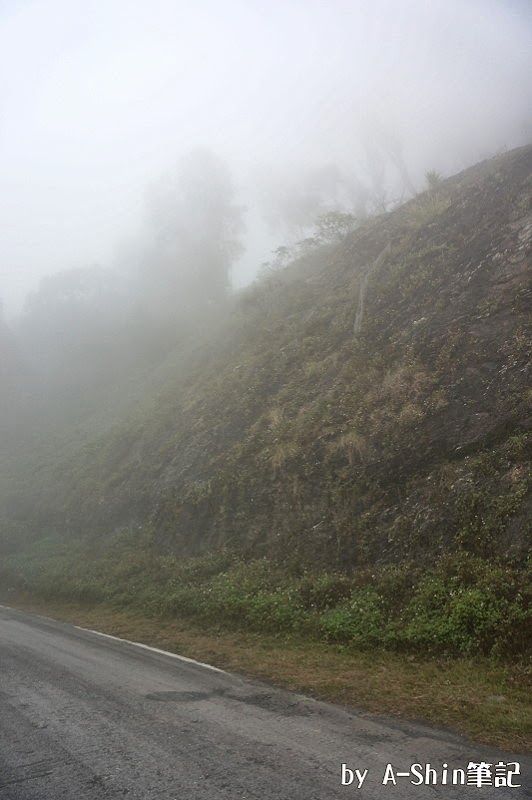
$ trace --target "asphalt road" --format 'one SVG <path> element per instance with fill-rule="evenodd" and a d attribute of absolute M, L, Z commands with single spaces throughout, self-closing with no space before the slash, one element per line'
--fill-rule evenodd
<path fill-rule="evenodd" d="M 459 737 L 419 725 L 374 718 L 300 696 L 167 654 L 10 608 L 0 607 L 0 799 L 5 800 L 103 800 L 110 798 L 173 800 L 329 800 L 353 798 L 403 800 L 435 798 L 488 800 L 532 797 L 525 787 L 531 764 L 522 757 L 473 746 Z M 519 761 L 522 774 L 513 778 L 522 788 L 441 785 L 443 764 L 456 769 L 482 762 L 494 764 Z M 436 769 L 437 785 L 426 784 L 424 772 L 427 762 Z M 341 763 L 353 770 L 353 784 L 341 785 Z M 399 777 L 396 772 L 409 772 L 412 764 L 421 764 L 422 773 Z M 365 775 L 360 789 L 356 770 Z"/>

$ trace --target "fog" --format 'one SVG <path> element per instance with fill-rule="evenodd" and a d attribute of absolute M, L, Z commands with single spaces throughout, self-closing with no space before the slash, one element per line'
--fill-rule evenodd
<path fill-rule="evenodd" d="M 4 0 L 0 6 L 0 177 L 2 185 L 0 295 L 9 318 L 17 313 L 43 276 L 94 265 L 121 268 L 147 258 L 150 231 L 149 188 L 173 171 L 187 153 L 200 146 L 222 160 L 232 178 L 232 206 L 242 208 L 241 253 L 231 264 L 233 285 L 246 284 L 275 246 L 305 231 L 313 213 L 336 207 L 367 213 L 394 204 L 422 187 L 427 169 L 448 175 L 484 157 L 532 139 L 532 8 L 527 1 L 445 0 L 372 0 L 298 0 L 263 2 L 256 0 L 199 0 L 193 4 L 172 0 L 98 0 L 88 3 L 77 0 Z M 329 176 L 298 223 L 287 212 L 320 176 Z"/>

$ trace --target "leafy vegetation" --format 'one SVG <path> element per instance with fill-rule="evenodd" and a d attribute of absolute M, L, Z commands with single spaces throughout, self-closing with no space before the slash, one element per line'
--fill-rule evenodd
<path fill-rule="evenodd" d="M 102 545 L 97 556 L 80 543 L 76 552 L 58 542 L 45 542 L 30 553 L 12 557 L 3 564 L 2 583 L 17 592 L 30 590 L 34 598 L 86 605 L 101 604 L 163 618 L 188 618 L 196 622 L 229 630 L 298 634 L 317 641 L 341 643 L 350 647 L 447 656 L 495 655 L 506 659 L 526 656 L 530 649 L 532 584 L 530 570 L 518 570 L 471 555 L 442 557 L 427 570 L 412 562 L 358 572 L 350 578 L 339 573 L 307 571 L 293 573 L 265 558 L 245 561 L 235 553 L 223 551 L 181 561 L 173 556 L 163 556 L 128 535 L 110 545 Z"/>

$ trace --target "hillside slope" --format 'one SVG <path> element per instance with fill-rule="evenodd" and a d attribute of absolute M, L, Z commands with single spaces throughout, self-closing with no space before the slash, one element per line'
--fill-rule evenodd
<path fill-rule="evenodd" d="M 526 147 L 477 165 L 390 213 L 367 221 L 338 246 L 325 246 L 249 288 L 239 298 L 229 319 L 209 333 L 210 341 L 191 346 L 188 361 L 156 397 L 151 397 L 126 420 L 98 437 L 72 437 L 39 445 L 12 481 L 4 479 L 4 535 L 13 547 L 13 530 L 23 540 L 52 534 L 103 538 L 123 529 L 144 530 L 160 552 L 191 554 L 227 546 L 249 556 L 267 555 L 281 561 L 351 571 L 358 566 L 404 560 L 430 562 L 438 553 L 461 551 L 522 562 L 526 553 L 526 519 L 531 507 L 527 490 L 526 439 L 531 420 L 526 376 L 530 355 L 527 328 L 528 277 L 532 247 L 532 147 Z"/>

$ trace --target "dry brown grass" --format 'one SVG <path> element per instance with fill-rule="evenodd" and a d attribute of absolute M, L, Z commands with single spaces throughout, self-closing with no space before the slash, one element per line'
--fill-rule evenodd
<path fill-rule="evenodd" d="M 284 413 L 284 409 L 280 406 L 276 405 L 268 410 L 267 414 L 268 426 L 271 430 L 276 431 L 281 427 L 283 421 Z"/>
<path fill-rule="evenodd" d="M 270 462 L 274 476 L 281 472 L 287 461 L 293 457 L 297 453 L 297 449 L 294 443 L 287 441 L 283 441 L 281 442 L 276 442 L 271 449 L 269 456 Z"/>
<path fill-rule="evenodd" d="M 344 434 L 337 440 L 330 444 L 329 449 L 332 453 L 340 452 L 347 457 L 349 465 L 352 466 L 358 460 L 364 462 L 368 455 L 370 448 L 367 438 L 361 434 L 355 431 L 349 431 Z"/>

